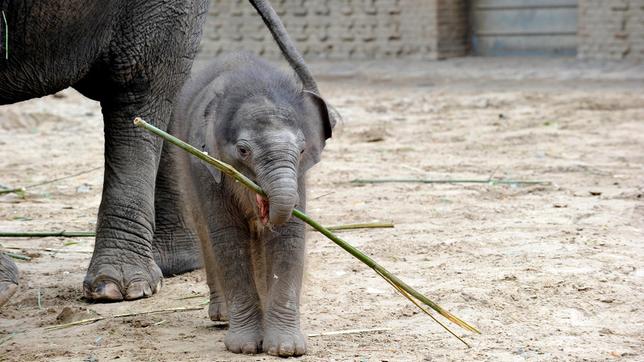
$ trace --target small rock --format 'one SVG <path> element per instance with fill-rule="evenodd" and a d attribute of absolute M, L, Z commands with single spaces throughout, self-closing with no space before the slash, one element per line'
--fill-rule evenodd
<path fill-rule="evenodd" d="M 42 254 L 40 252 L 36 251 L 24 251 L 24 254 L 29 257 L 33 259 L 34 258 L 42 257 L 41 256 Z"/>
<path fill-rule="evenodd" d="M 613 334 L 615 333 L 611 330 L 607 328 L 602 328 L 599 330 L 599 334 L 602 335 L 608 335 Z"/>
<path fill-rule="evenodd" d="M 83 184 L 77 187 L 76 192 L 79 193 L 86 193 L 90 191 L 91 189 L 91 185 L 87 184 L 88 183 L 83 183 Z"/>
<path fill-rule="evenodd" d="M 63 324 L 91 318 L 98 316 L 95 312 L 88 309 L 74 308 L 66 306 L 61 311 L 56 318 L 56 320 L 59 324 Z"/>
<path fill-rule="evenodd" d="M 590 195 L 595 196 L 599 196 L 603 193 L 599 191 L 589 191 Z"/>

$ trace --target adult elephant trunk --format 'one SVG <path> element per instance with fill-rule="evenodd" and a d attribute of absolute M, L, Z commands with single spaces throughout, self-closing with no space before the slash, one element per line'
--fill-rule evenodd
<path fill-rule="evenodd" d="M 296 163 L 288 161 L 273 161 L 261 168 L 258 173 L 258 182 L 265 192 L 268 198 L 268 202 L 269 206 L 268 215 L 270 223 L 274 225 L 279 225 L 283 224 L 289 220 L 292 212 L 299 201 L 297 172 L 295 167 Z"/>
<path fill-rule="evenodd" d="M 280 19 L 270 4 L 268 0 L 250 0 L 251 4 L 256 10 L 268 28 L 284 56 L 296 73 L 302 82 L 304 89 L 319 95 L 319 91 L 316 83 L 311 73 L 306 65 L 302 56 L 293 43 Z"/>

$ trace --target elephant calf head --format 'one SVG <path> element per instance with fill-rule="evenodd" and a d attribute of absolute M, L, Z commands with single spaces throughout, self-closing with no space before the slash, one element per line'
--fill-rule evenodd
<path fill-rule="evenodd" d="M 221 74 L 209 84 L 208 103 L 204 108 L 203 145 L 205 151 L 231 165 L 259 184 L 267 195 L 265 199 L 245 189 L 239 184 L 235 192 L 242 206 L 253 211 L 263 224 L 280 225 L 289 220 L 294 207 L 302 202 L 298 190 L 298 185 L 306 170 L 318 162 L 326 140 L 331 136 L 333 126 L 325 101 L 313 92 L 304 90 L 296 79 L 264 61 L 248 54 L 238 55 L 239 62 L 227 63 Z M 221 182 L 220 171 L 209 168 L 216 182 Z"/>

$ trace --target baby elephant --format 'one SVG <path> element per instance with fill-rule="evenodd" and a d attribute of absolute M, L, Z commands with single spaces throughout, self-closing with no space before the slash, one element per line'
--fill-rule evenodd
<path fill-rule="evenodd" d="M 157 191 L 157 195 L 167 199 L 177 208 L 178 233 L 197 236 L 200 242 L 211 295 L 209 313 L 212 320 L 229 320 L 229 329 L 224 341 L 227 349 L 233 352 L 254 354 L 263 351 L 272 355 L 287 356 L 303 355 L 306 350 L 305 339 L 300 330 L 299 301 L 305 254 L 305 228 L 302 222 L 290 216 L 294 208 L 305 210 L 305 172 L 319 161 L 326 139 L 330 137 L 333 125 L 325 102 L 316 94 L 304 90 L 296 79 L 253 55 L 235 53 L 217 59 L 201 71 L 196 72 L 183 88 L 170 127 L 172 133 L 239 170 L 265 190 L 268 199 L 261 198 L 231 178 L 171 145 L 165 144 L 159 171 L 177 175 L 175 181 L 165 181 L 168 192 Z"/>

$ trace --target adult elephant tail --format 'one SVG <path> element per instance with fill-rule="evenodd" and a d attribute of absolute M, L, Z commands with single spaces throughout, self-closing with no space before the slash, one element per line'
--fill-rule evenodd
<path fill-rule="evenodd" d="M 325 139 L 330 138 L 332 134 L 332 130 L 340 116 L 338 112 L 321 98 L 317 84 L 314 79 L 302 56 L 290 38 L 282 22 L 271 5 L 268 0 L 250 0 L 251 4 L 256 10 L 268 28 L 285 58 L 301 80 L 304 90 L 313 93 L 323 106 L 321 108 L 325 114 L 322 118 L 325 120 L 324 126 L 325 134 Z"/>
<path fill-rule="evenodd" d="M 311 73 L 306 65 L 302 56 L 290 38 L 283 24 L 271 5 L 268 0 L 250 0 L 251 4 L 256 10 L 268 28 L 284 56 L 296 73 L 302 82 L 304 89 L 319 95 L 319 91 L 316 83 Z"/>

